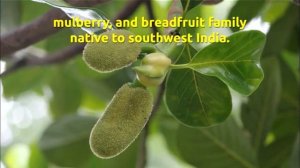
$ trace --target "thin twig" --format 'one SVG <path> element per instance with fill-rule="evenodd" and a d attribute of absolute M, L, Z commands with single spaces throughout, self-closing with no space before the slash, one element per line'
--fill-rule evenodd
<path fill-rule="evenodd" d="M 148 122 L 143 130 L 143 131 L 141 134 L 141 140 L 139 148 L 138 157 L 136 165 L 136 168 L 145 168 L 145 167 L 147 163 L 147 150 L 146 146 L 147 138 L 149 134 L 149 127 L 153 118 L 158 110 L 162 101 L 163 95 L 164 95 L 165 87 L 165 82 L 163 82 L 159 87 L 158 91 L 153 107 L 150 118 Z"/>
<path fill-rule="evenodd" d="M 152 1 L 150 0 L 145 0 L 145 3 L 149 19 L 151 20 L 155 20 L 156 19 L 154 15 L 154 11 L 152 5 Z M 158 28 L 155 26 L 150 27 L 152 28 L 152 32 L 154 33 L 159 32 Z"/>

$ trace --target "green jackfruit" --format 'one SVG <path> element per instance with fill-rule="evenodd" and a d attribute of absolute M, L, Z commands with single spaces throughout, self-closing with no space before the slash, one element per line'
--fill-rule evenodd
<path fill-rule="evenodd" d="M 111 158 L 119 154 L 127 148 L 137 137 L 144 127 L 148 120 L 150 116 L 152 109 L 152 98 L 150 93 L 146 89 L 138 87 L 133 87 L 128 84 L 125 84 L 119 89 L 109 104 L 105 111 L 103 115 L 98 121 L 93 128 L 91 132 L 90 139 L 90 147 L 94 154 L 100 158 Z"/>
<path fill-rule="evenodd" d="M 103 42 L 97 43 L 98 42 L 91 43 L 87 43 L 83 51 L 83 58 L 89 67 L 99 72 L 108 72 L 116 70 L 128 66 L 136 60 L 138 56 L 141 51 L 141 46 L 137 43 L 129 43 L 129 36 L 134 36 L 134 34 L 129 31 L 125 30 L 115 30 L 111 31 L 108 31 L 101 34 L 100 36 L 108 36 L 108 41 L 104 43 Z M 124 35 L 125 39 L 124 43 L 118 42 L 112 42 L 112 34 L 119 35 Z"/>
<path fill-rule="evenodd" d="M 156 86 L 160 85 L 163 81 L 169 69 L 169 67 L 171 64 L 171 59 L 168 58 L 165 54 L 161 53 L 152 53 L 147 55 L 142 59 L 141 64 L 140 66 L 134 67 L 134 69 L 137 73 L 137 78 L 139 82 L 145 86 Z"/>

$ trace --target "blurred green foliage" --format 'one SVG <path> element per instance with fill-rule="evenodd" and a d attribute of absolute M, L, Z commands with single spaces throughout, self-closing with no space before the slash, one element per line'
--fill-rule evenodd
<path fill-rule="evenodd" d="M 194 167 L 217 168 L 225 168 L 229 167 L 240 168 L 299 168 L 299 45 L 299 8 L 287 0 L 282 2 L 261 0 L 250 1 L 244 0 L 237 0 L 228 13 L 228 18 L 236 16 L 249 20 L 258 17 L 270 23 L 270 29 L 267 34 L 266 45 L 263 52 L 261 61 L 265 76 L 259 87 L 242 105 L 239 111 L 234 111 L 239 117 L 230 117 L 223 123 L 212 127 L 192 128 L 182 124 L 169 113 L 168 108 L 174 108 L 178 114 L 177 118 L 193 122 L 193 113 L 187 114 L 182 112 L 187 109 L 197 108 L 192 100 L 188 100 L 176 109 L 177 101 L 163 103 L 152 122 L 150 134 L 163 134 L 167 149 L 178 160 Z M 88 168 L 109 167 L 135 167 L 138 155 L 140 138 L 123 153 L 117 157 L 110 160 L 99 159 L 92 155 L 88 145 L 89 132 L 110 99 L 122 84 L 133 80 L 135 75 L 130 68 L 109 74 L 99 74 L 89 69 L 83 62 L 80 54 L 75 58 L 67 62 L 54 65 L 39 67 L 27 67 L 2 78 L 3 95 L 6 99 L 13 100 L 30 92 L 34 92 L 46 97 L 49 90 L 51 94 L 48 99 L 50 115 L 53 119 L 51 125 L 42 132 L 41 138 L 34 141 L 25 149 L 14 141 L 1 152 L 1 159 L 7 167 L 12 168 L 62 167 L 63 166 Z M 23 0 L 21 1 L 1 1 L 1 26 L 6 25 L 8 29 L 15 28 L 32 21 L 52 8 L 47 5 Z M 219 82 L 216 78 L 197 74 L 200 88 L 212 101 L 208 101 L 211 106 L 215 106 L 221 109 L 228 108 L 228 103 L 224 106 L 219 106 L 224 97 L 228 97 L 227 101 L 231 101 L 227 86 Z M 65 29 L 33 45 L 49 53 L 54 52 L 69 45 L 68 35 L 79 30 Z M 183 87 L 192 94 L 194 90 L 186 83 L 190 82 L 190 77 L 186 82 L 180 83 L 177 79 L 184 75 L 191 76 L 193 72 L 189 70 L 175 74 L 177 70 L 171 73 L 167 87 L 167 99 L 175 92 L 184 96 Z M 129 1 L 112 0 L 106 3 L 94 6 L 109 18 L 113 18 Z M 156 45 L 158 49 L 167 54 L 174 61 L 187 50 L 186 46 L 160 43 Z M 201 12 L 204 8 L 199 0 L 181 1 L 187 11 L 187 18 L 205 15 Z M 162 2 L 154 0 L 153 5 L 156 18 L 161 19 L 167 18 L 167 16 L 171 1 Z M 152 30 L 148 28 L 133 28 L 129 30 L 137 34 L 149 34 Z M 147 16 L 146 8 L 142 4 L 132 16 Z M 194 54 L 198 52 L 193 46 L 198 44 L 188 45 L 189 52 Z M 182 56 L 179 62 L 186 63 L 188 58 Z M 193 33 L 201 31 L 187 28 L 187 32 Z M 241 46 L 249 40 L 240 41 Z M 13 63 L 7 60 L 7 65 Z M 26 151 L 30 153 L 25 157 Z M 178 88 L 173 84 L 178 83 Z M 149 167 L 154 163 L 149 162 Z M 231 31 L 237 31 L 234 27 Z M 197 49 L 203 47 L 198 45 Z M 173 93 L 169 94 L 170 89 Z"/>

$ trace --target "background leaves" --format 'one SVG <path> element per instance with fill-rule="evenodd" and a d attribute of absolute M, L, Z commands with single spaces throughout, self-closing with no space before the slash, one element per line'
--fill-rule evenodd
<path fill-rule="evenodd" d="M 274 59 L 265 59 L 262 66 L 264 70 L 265 74 L 265 79 L 259 88 L 254 94 L 250 96 L 248 102 L 243 105 L 242 110 L 242 120 L 244 125 L 246 129 L 250 131 L 252 136 L 252 144 L 257 151 L 264 142 L 267 132 L 269 131 L 275 117 L 278 107 L 279 99 L 281 90 L 280 67 L 277 59 L 273 58 Z"/>
<path fill-rule="evenodd" d="M 220 125 L 208 128 L 189 128 L 184 126 L 180 126 L 178 132 L 178 147 L 181 154 L 184 159 L 188 162 L 197 167 L 224 168 L 230 167 L 241 168 L 256 168 L 256 163 L 255 154 L 253 150 L 250 145 L 249 141 L 238 127 L 233 119 L 229 117 L 229 119 Z"/>
<path fill-rule="evenodd" d="M 232 94 L 233 110 L 232 114 L 238 123 L 230 117 L 221 124 L 217 124 L 229 114 L 231 107 L 231 99 L 228 88 L 219 78 L 205 75 L 190 69 L 172 71 L 167 82 L 166 104 L 170 110 L 174 111 L 173 116 L 169 114 L 163 104 L 151 123 L 147 143 L 155 143 L 155 148 L 162 148 L 166 145 L 177 161 L 197 167 L 220 167 L 224 166 L 237 167 L 282 168 L 294 168 L 299 167 L 299 78 L 298 66 L 299 58 L 299 22 L 298 7 L 285 0 L 275 4 L 274 0 L 266 1 L 262 0 L 250 1 L 238 0 L 233 6 L 228 17 L 238 16 L 248 18 L 248 23 L 254 18 L 260 18 L 264 21 L 269 20 L 270 29 L 267 33 L 266 46 L 262 55 L 262 67 L 267 74 L 255 93 L 248 98 Z M 97 118 L 85 115 L 100 115 L 115 92 L 122 84 L 133 80 L 135 76 L 130 69 L 111 74 L 99 74 L 92 71 L 83 63 L 81 57 L 75 57 L 74 60 L 57 65 L 30 68 L 25 68 L 1 78 L 4 97 L 1 97 L 1 132 L 9 132 L 1 137 L 1 162 L 7 167 L 56 167 L 67 165 L 74 167 L 91 168 L 98 167 L 134 167 L 139 155 L 139 140 L 118 157 L 110 160 L 99 159 L 91 154 L 87 141 L 91 127 Z M 25 0 L 19 2 L 13 1 L 1 1 L 1 33 L 20 28 L 22 24 L 27 24 L 34 21 L 53 7 L 52 6 Z M 189 63 L 193 56 L 203 50 L 203 45 L 196 44 L 186 45 L 159 43 L 156 48 L 170 57 L 173 63 L 184 64 Z M 45 52 L 55 52 L 59 49 L 70 45 L 67 38 L 71 33 L 78 32 L 70 29 L 65 29 L 29 47 L 29 53 L 38 49 Z M 210 6 L 203 7 L 200 1 L 191 1 L 186 18 L 205 17 L 212 15 L 216 17 L 226 16 L 227 10 L 217 10 L 224 8 Z M 96 6 L 92 10 L 96 12 L 98 8 L 113 19 L 127 5 L 129 1 L 112 0 Z M 193 99 L 198 96 L 195 88 L 205 100 L 205 108 L 217 107 L 222 116 L 218 121 L 213 116 L 210 123 L 203 122 L 199 99 Z M 39 122 L 49 121 L 51 117 L 47 116 L 40 117 L 47 112 L 47 105 L 41 107 L 35 106 L 37 100 L 28 97 L 33 92 L 39 94 L 40 99 L 45 99 L 45 103 L 49 103 L 50 111 L 57 111 L 51 125 L 45 129 Z M 152 1 L 155 17 L 161 19 L 166 19 L 171 1 Z M 169 160 L 159 152 L 155 152 L 156 160 L 149 154 L 147 167 L 164 167 L 169 164 Z M 29 130 L 37 135 L 42 134 L 42 138 L 36 137 L 29 138 L 31 134 L 24 136 L 26 125 L 31 124 L 34 128 Z M 31 108 L 19 105 L 25 103 L 24 99 L 33 104 L 34 108 L 40 109 L 41 113 L 31 113 Z M 141 5 L 133 16 L 147 16 L 145 5 Z M 182 33 L 208 33 L 215 30 L 199 30 L 187 28 Z M 132 28 L 136 34 L 150 34 L 150 28 Z M 151 139 L 152 135 L 160 135 L 164 137 L 164 143 L 158 144 Z M 6 66 L 13 64 L 20 57 L 7 57 Z M 185 127 L 192 124 L 197 126 L 214 125 L 209 127 L 195 128 Z M 239 42 L 234 49 L 245 45 L 249 40 Z M 12 130 L 12 141 L 8 141 L 10 133 L 7 128 Z M 26 145 L 24 139 L 34 139 Z M 148 145 L 146 149 L 153 153 L 152 147 Z M 26 49 L 26 54 L 20 52 L 22 57 L 28 57 Z M 201 54 L 201 60 L 210 56 Z M 243 102 L 243 108 L 239 109 L 239 102 Z M 186 109 L 197 113 L 185 113 Z M 224 145 L 228 150 L 220 148 L 220 144 Z M 21 109 L 14 114 L 10 112 L 16 112 L 15 107 Z M 199 82 L 195 85 L 194 75 Z M 259 124 L 261 131 L 256 131 Z M 64 107 L 63 102 L 69 105 Z M 178 80 L 184 79 L 185 83 Z M 179 102 L 180 97 L 184 102 Z M 183 5 L 188 1 L 182 1 Z M 258 45 L 261 41 L 255 41 Z M 230 155 L 228 151 L 235 153 Z M 12 117 L 8 119 L 7 114 Z M 40 56 L 39 53 L 33 56 Z M 154 93 L 155 89 L 150 89 Z M 61 141 L 65 143 L 55 143 Z"/>

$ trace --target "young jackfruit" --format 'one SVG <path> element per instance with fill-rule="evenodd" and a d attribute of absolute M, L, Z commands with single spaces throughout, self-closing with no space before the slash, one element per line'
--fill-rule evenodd
<path fill-rule="evenodd" d="M 83 58 L 86 63 L 93 69 L 99 72 L 108 72 L 123 68 L 129 65 L 135 61 L 141 51 L 140 45 L 137 43 L 129 43 L 129 36 L 134 36 L 134 34 L 129 31 L 125 30 L 112 30 L 101 34 L 100 36 L 107 36 L 109 41 L 105 42 L 96 43 L 98 42 L 91 43 L 87 43 L 83 51 Z M 118 42 L 113 42 L 112 37 L 113 34 L 117 36 L 121 35 L 125 37 L 124 43 Z"/>
<path fill-rule="evenodd" d="M 153 53 L 146 55 L 143 59 L 142 58 L 141 65 L 133 68 L 137 73 L 137 80 L 145 86 L 156 86 L 160 85 L 163 81 L 165 77 L 169 67 L 171 65 L 171 61 L 167 56 L 162 53 Z"/>
<path fill-rule="evenodd" d="M 143 88 L 130 86 L 129 84 L 125 84 L 119 89 L 115 95 L 106 109 L 105 112 L 92 129 L 90 137 L 90 146 L 92 150 L 95 155 L 101 158 L 110 158 L 115 156 L 119 154 L 127 148 L 136 138 L 142 130 L 147 122 L 150 116 L 152 108 L 152 98 L 150 94 L 147 90 Z"/>

